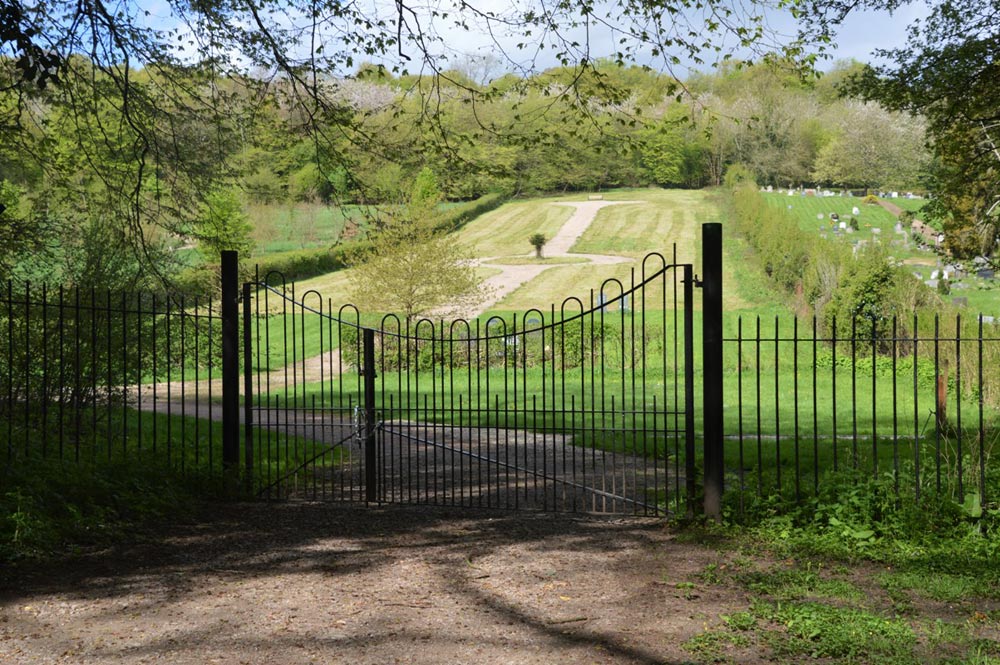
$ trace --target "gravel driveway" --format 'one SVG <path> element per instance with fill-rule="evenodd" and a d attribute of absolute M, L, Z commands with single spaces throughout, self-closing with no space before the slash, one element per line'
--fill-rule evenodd
<path fill-rule="evenodd" d="M 739 591 L 693 588 L 698 573 L 725 556 L 701 545 L 678 542 L 661 520 L 622 520 L 414 507 L 367 508 L 353 505 L 287 503 L 217 504 L 196 522 L 168 526 L 139 543 L 48 564 L 4 570 L 0 584 L 0 662 L 5 664 L 206 663 L 644 663 L 689 662 L 692 656 L 680 646 L 726 613 L 746 608 Z"/>

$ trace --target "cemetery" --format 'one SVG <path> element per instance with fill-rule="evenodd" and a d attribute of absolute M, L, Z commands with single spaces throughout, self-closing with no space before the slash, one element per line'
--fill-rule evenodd
<path fill-rule="evenodd" d="M 944 248 L 945 234 L 919 218 L 919 211 L 926 200 L 911 193 L 881 192 L 893 202 L 885 206 L 866 203 L 862 197 L 809 189 L 769 192 L 765 190 L 762 194 L 770 205 L 786 209 L 798 222 L 800 230 L 814 232 L 823 239 L 850 244 L 857 250 L 870 243 L 885 246 L 895 260 L 908 267 L 914 278 L 937 290 L 942 282 L 946 281 L 951 294 L 960 300 L 949 299 L 949 303 L 957 306 L 968 316 L 1000 317 L 1000 284 L 989 260 L 979 256 L 967 263 L 955 261 Z M 908 226 L 903 220 L 913 217 Z M 887 203 L 880 195 L 879 203 Z"/>

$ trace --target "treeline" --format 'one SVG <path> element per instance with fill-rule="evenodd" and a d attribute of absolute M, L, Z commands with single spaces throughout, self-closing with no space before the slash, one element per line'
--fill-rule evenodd
<path fill-rule="evenodd" d="M 302 95 L 303 81 L 286 78 L 241 78 L 216 71 L 211 62 L 187 67 L 157 65 L 129 71 L 127 90 L 80 57 L 69 62 L 59 84 L 0 97 L 0 268 L 13 278 L 133 288 L 162 282 L 186 268 L 183 249 L 195 244 L 208 259 L 227 247 L 250 251 L 247 206 L 309 202 L 322 205 L 362 204 L 376 217 L 380 206 L 399 204 L 419 171 L 430 168 L 447 200 L 455 201 L 632 186 L 700 187 L 719 184 L 731 165 L 743 164 L 760 184 L 915 188 L 924 159 L 920 122 L 838 97 L 838 84 L 856 65 L 844 65 L 817 81 L 803 81 L 775 62 L 742 68 L 734 64 L 681 82 L 642 68 L 603 63 L 587 69 L 557 68 L 527 79 L 506 75 L 491 78 L 460 68 L 430 76 L 394 76 L 374 66 L 362 66 L 353 77 L 314 81 L 315 91 Z M 13 76 L 11 62 L 0 59 L 0 83 Z M 321 265 L 325 259 L 306 255 L 288 261 Z"/>

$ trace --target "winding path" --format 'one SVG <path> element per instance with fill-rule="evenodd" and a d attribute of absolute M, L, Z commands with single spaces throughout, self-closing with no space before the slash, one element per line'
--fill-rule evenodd
<path fill-rule="evenodd" d="M 635 204 L 644 203 L 640 201 L 584 201 L 580 202 L 562 202 L 552 204 L 576 208 L 573 213 L 556 234 L 545 246 L 545 253 L 548 258 L 571 257 L 586 259 L 591 264 L 604 265 L 628 262 L 630 258 L 618 256 L 572 253 L 571 248 L 591 225 L 600 209 L 612 205 Z M 577 264 L 505 265 L 496 262 L 509 257 L 493 257 L 476 260 L 473 265 L 497 268 L 502 272 L 487 279 L 484 283 L 489 293 L 489 297 L 479 302 L 475 307 L 460 313 L 465 318 L 474 318 L 524 284 L 534 279 L 547 270 Z M 534 253 L 529 253 L 525 256 L 532 257 Z"/>

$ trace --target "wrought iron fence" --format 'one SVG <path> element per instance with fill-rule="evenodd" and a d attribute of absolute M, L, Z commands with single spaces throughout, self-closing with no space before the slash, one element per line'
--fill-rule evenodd
<path fill-rule="evenodd" d="M 244 285 L 241 332 L 235 256 L 228 257 L 222 305 L 145 293 L 120 293 L 8 283 L 0 291 L 0 458 L 7 467 L 36 459 L 87 464 L 134 460 L 220 479 L 243 458 L 245 487 L 263 496 L 324 496 L 362 501 L 408 500 L 415 492 L 429 502 L 520 507 L 526 485 L 546 484 L 557 467 L 567 473 L 539 495 L 542 507 L 593 508 L 599 496 L 650 512 L 694 506 L 696 468 L 703 482 L 705 513 L 719 515 L 718 489 L 739 510 L 761 497 L 802 501 L 845 478 L 883 483 L 897 496 L 947 495 L 975 510 L 1000 500 L 1000 328 L 978 317 L 836 321 L 724 318 L 721 303 L 721 233 L 704 257 L 701 356 L 687 348 L 693 337 L 691 267 L 661 262 L 630 284 L 596 294 L 590 303 L 448 325 L 428 321 L 366 320 L 353 308 L 332 309 L 320 295 L 262 283 Z M 426 490 L 445 477 L 425 472 L 417 485 L 401 481 L 397 461 L 424 464 L 455 460 L 447 469 L 450 494 Z M 610 481 L 640 488 L 641 499 L 597 486 L 596 457 L 611 454 Z M 691 396 L 698 376 L 704 391 L 699 405 Z M 581 450 L 590 455 L 591 467 L 576 466 Z M 661 301 L 641 300 L 637 285 Z M 511 474 L 513 492 L 497 490 Z M 521 444 L 530 431 L 534 449 Z M 589 507 L 571 498 L 588 495 Z"/>
<path fill-rule="evenodd" d="M 896 494 L 909 493 L 918 500 L 923 492 L 945 494 L 974 508 L 1000 499 L 1000 469 L 994 456 L 1000 452 L 1000 330 L 980 318 L 914 318 L 822 324 L 816 320 L 737 319 L 728 323 L 725 339 L 725 466 L 728 488 L 742 508 L 748 498 L 780 496 L 797 501 L 819 492 L 823 484 L 839 475 L 886 482 Z"/>
<path fill-rule="evenodd" d="M 219 434 L 210 422 L 213 401 L 218 396 L 219 316 L 210 302 L 170 299 L 154 293 L 39 286 L 8 282 L 0 295 L 0 434 L 3 458 L 8 466 L 33 460 L 58 460 L 91 463 L 141 459 L 183 472 L 212 470 L 219 463 Z"/>

